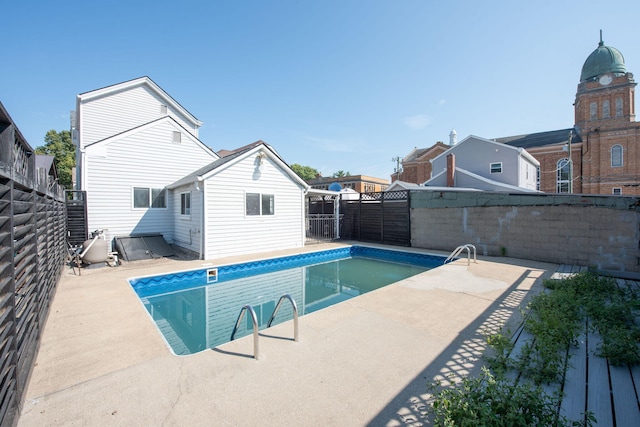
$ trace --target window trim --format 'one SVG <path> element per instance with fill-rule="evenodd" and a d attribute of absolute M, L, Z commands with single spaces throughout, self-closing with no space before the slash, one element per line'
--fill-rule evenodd
<path fill-rule="evenodd" d="M 569 194 L 571 176 L 569 176 L 570 172 L 570 163 L 568 158 L 562 158 L 557 161 L 556 166 L 556 193 Z M 561 179 L 561 176 L 566 166 L 567 179 Z M 566 185 L 566 191 L 561 191 L 563 185 Z"/>
<path fill-rule="evenodd" d="M 187 191 L 185 192 L 181 192 L 180 195 L 180 216 L 184 218 L 190 217 L 191 215 L 191 191 Z"/>
<path fill-rule="evenodd" d="M 490 164 L 490 174 L 503 173 L 503 162 L 493 162 L 491 163 Z"/>
<path fill-rule="evenodd" d="M 131 186 L 131 208 L 134 210 L 142 210 L 147 209 L 160 210 L 168 208 L 167 192 L 166 188 L 151 187 L 143 186 Z M 136 206 L 136 190 L 147 190 L 147 195 L 146 206 Z M 154 206 L 154 191 L 160 191 L 156 196 L 163 195 L 163 206 Z"/>
<path fill-rule="evenodd" d="M 612 195 L 622 195 L 622 188 L 620 187 L 613 187 L 612 190 Z"/>
<path fill-rule="evenodd" d="M 624 150 L 621 144 L 614 144 L 611 148 L 610 153 L 611 167 L 614 168 L 623 167 L 624 163 Z M 614 151 L 615 149 L 619 149 L 620 153 L 620 163 L 618 164 L 614 164 Z"/>
<path fill-rule="evenodd" d="M 251 192 L 245 190 L 245 207 L 244 211 L 245 213 L 245 217 L 270 217 L 275 216 L 275 194 L 271 193 Z M 251 206 L 251 212 L 253 212 L 257 209 L 258 213 L 250 213 L 248 202 L 248 196 L 257 196 L 258 196 L 257 202 L 257 206 Z M 268 202 L 270 213 L 265 213 L 265 202 Z"/>

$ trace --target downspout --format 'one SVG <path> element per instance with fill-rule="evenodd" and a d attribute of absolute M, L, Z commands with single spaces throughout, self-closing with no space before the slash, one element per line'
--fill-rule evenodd
<path fill-rule="evenodd" d="M 204 183 L 201 177 L 197 177 L 196 184 L 196 190 L 201 193 L 201 201 L 200 224 L 199 249 L 199 259 L 202 260 L 204 259 L 204 243 L 203 241 L 206 233 L 204 232 L 205 216 L 206 209 L 205 208 L 205 198 Z"/>

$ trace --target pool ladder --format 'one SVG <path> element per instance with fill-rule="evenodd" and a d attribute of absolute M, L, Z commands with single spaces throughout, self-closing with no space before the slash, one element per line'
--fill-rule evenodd
<path fill-rule="evenodd" d="M 254 359 L 259 360 L 259 329 L 256 312 L 251 305 L 246 305 L 242 307 L 232 333 L 230 341 L 233 341 L 237 330 L 243 319 L 246 312 L 249 312 L 252 320 L 253 328 L 254 355 Z M 299 342 L 298 313 L 297 305 L 292 297 L 288 294 L 284 294 L 278 301 L 270 318 L 267 325 L 268 329 L 271 325 L 276 316 L 279 309 L 284 299 L 289 300 L 293 309 L 294 331 L 294 341 Z"/>
<path fill-rule="evenodd" d="M 466 245 L 461 245 L 454 249 L 444 262 L 445 264 L 454 260 L 457 256 L 461 254 L 463 250 L 466 250 L 468 258 L 468 266 L 471 262 L 471 248 L 473 251 L 473 259 L 474 263 L 477 263 L 476 248 L 473 244 L 464 244 Z"/>

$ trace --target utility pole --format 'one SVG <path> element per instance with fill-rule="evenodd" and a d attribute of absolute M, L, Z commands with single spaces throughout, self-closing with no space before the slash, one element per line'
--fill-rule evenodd
<path fill-rule="evenodd" d="M 395 166 L 394 171 L 396 174 L 396 180 L 399 180 L 400 174 L 400 162 L 401 158 L 398 156 L 392 158 L 392 161 L 396 163 L 396 168 Z"/>

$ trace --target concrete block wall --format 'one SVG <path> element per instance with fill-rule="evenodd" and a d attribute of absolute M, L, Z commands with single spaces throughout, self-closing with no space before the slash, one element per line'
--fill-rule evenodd
<path fill-rule="evenodd" d="M 411 220 L 412 246 L 447 251 L 451 251 L 461 244 L 471 243 L 475 245 L 479 254 L 491 256 L 507 256 L 561 264 L 573 264 L 606 270 L 640 272 L 640 199 L 631 197 L 567 195 L 516 195 L 497 193 L 477 193 L 416 191 L 411 194 Z"/>

